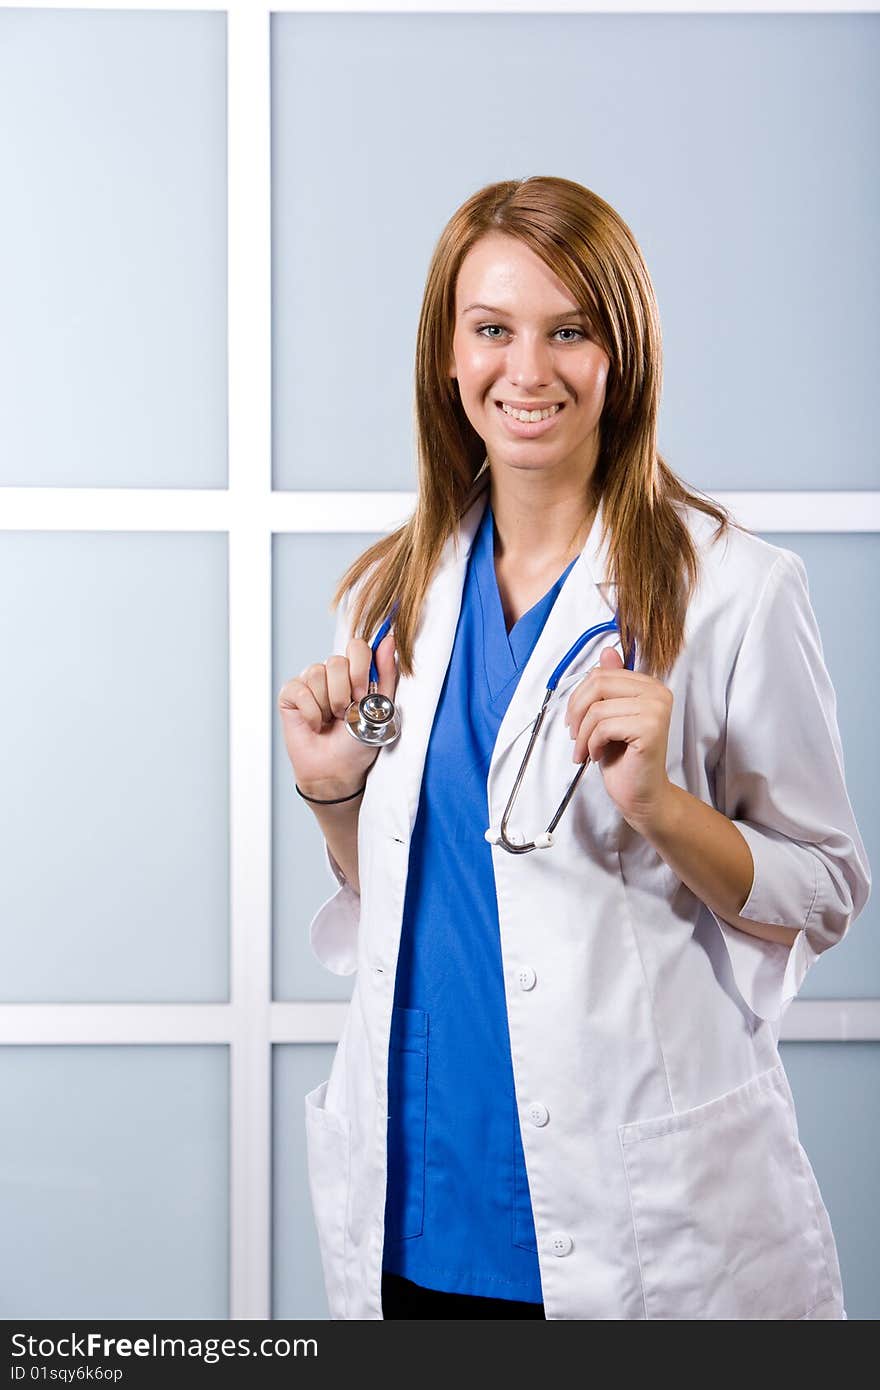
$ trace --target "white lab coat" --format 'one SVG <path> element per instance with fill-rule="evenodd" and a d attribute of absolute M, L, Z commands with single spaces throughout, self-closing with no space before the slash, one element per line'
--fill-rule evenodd
<path fill-rule="evenodd" d="M 689 606 L 683 650 L 665 682 L 674 694 L 666 764 L 669 779 L 732 818 L 750 845 L 756 871 L 742 917 L 801 928 L 793 947 L 762 941 L 718 918 L 685 887 L 646 840 L 629 827 L 605 790 L 599 766 L 588 767 L 548 849 L 518 856 L 492 847 L 514 1081 L 547 1319 L 845 1319 L 835 1240 L 812 1168 L 799 1139 L 792 1095 L 778 1052 L 779 1017 L 819 954 L 840 939 L 869 898 L 870 870 L 845 786 L 834 690 L 826 669 L 802 560 L 794 553 L 735 530 L 711 546 L 715 522 L 694 508 L 684 509 L 701 561 L 701 582 Z M 370 771 L 359 817 L 359 898 L 324 846 L 336 890 L 310 922 L 311 948 L 329 971 L 357 976 L 329 1078 L 304 1097 L 309 1180 L 332 1319 L 380 1319 L 386 1164 L 389 1035 L 410 847 L 428 741 L 455 635 L 469 550 L 489 495 L 484 489 L 449 540 L 429 590 L 415 646 L 415 676 L 398 681 L 401 739 L 381 752 Z M 486 782 L 492 824 L 498 826 L 551 671 L 582 631 L 615 615 L 614 585 L 608 582 L 600 510 L 584 548 L 565 580 L 501 723 Z M 510 820 L 527 837 L 546 827 L 574 770 L 564 716 L 568 695 L 615 633 L 587 646 L 560 682 Z M 334 650 L 344 655 L 349 634 L 347 605 L 339 607 Z"/>

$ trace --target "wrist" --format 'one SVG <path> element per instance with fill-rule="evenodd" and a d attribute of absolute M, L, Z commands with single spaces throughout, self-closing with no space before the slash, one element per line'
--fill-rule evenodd
<path fill-rule="evenodd" d="M 316 802 L 326 802 L 341 801 L 346 798 L 354 798 L 358 792 L 364 789 L 366 781 L 366 772 L 356 782 L 340 779 L 324 779 L 302 782 L 295 778 L 295 784 L 304 798 L 314 798 Z"/>
<path fill-rule="evenodd" d="M 645 812 L 632 818 L 627 818 L 631 828 L 654 844 L 655 848 L 659 848 L 659 843 L 672 831 L 680 814 L 682 797 L 689 794 L 668 779 L 652 805 Z"/>

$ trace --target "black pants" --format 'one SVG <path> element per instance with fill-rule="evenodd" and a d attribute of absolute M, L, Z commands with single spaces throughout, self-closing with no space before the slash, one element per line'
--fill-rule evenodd
<path fill-rule="evenodd" d="M 425 1288 L 403 1277 L 388 1271 L 382 1271 L 382 1302 L 384 1318 L 441 1319 L 460 1319 L 545 1318 L 543 1303 L 538 1303 L 452 1293 Z"/>

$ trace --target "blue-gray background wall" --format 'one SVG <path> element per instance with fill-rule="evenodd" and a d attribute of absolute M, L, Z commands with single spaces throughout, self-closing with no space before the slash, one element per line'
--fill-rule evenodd
<path fill-rule="evenodd" d="M 412 359 L 424 276 L 439 230 L 463 199 L 488 181 L 549 172 L 581 181 L 617 207 L 642 247 L 658 294 L 666 347 L 660 449 L 681 477 L 708 491 L 877 489 L 873 396 L 878 354 L 878 18 L 871 15 L 348 15 L 278 14 L 272 20 L 273 484 L 277 490 L 413 490 Z M 75 11 L 0 10 L 0 371 L 0 513 L 3 487 L 225 488 L 226 484 L 226 22 L 222 12 Z M 122 533 L 0 530 L 1 690 L 0 1005 L 225 1001 L 229 992 L 228 563 L 226 536 L 195 531 Z M 0 1226 L 8 1235 L 0 1283 L 0 1317 L 228 1317 L 229 1066 L 224 1046 L 10 1047 L 0 1048 Z M 807 1148 L 837 1233 L 849 1317 L 877 1318 L 877 1227 L 872 1199 L 878 1132 L 878 1042 L 782 1044 Z M 880 570 L 877 534 L 767 533 L 804 556 L 837 700 L 851 799 L 873 863 L 878 842 L 876 739 L 868 693 L 878 687 L 873 601 Z M 273 1316 L 326 1316 L 304 1170 L 301 1096 L 329 1072 L 331 1045 L 279 1044 L 273 1070 Z M 273 754 L 273 998 L 344 1001 L 352 983 L 321 971 L 306 946 L 307 920 L 330 891 L 314 821 L 296 796 L 277 726 Z M 277 535 L 274 546 L 272 689 L 331 649 L 330 595 L 342 568 L 374 535 Z M 800 997 L 880 999 L 880 961 L 872 902 L 848 938 L 811 972 Z"/>

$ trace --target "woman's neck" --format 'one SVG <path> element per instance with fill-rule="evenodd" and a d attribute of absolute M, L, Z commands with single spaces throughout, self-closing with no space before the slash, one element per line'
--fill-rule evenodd
<path fill-rule="evenodd" d="M 584 498 L 582 490 L 571 496 L 539 500 L 500 496 L 493 486 L 490 496 L 495 540 L 495 560 L 503 563 L 505 569 L 537 574 L 556 567 L 561 569 L 581 552 L 589 535 L 597 508 L 592 498 Z"/>

